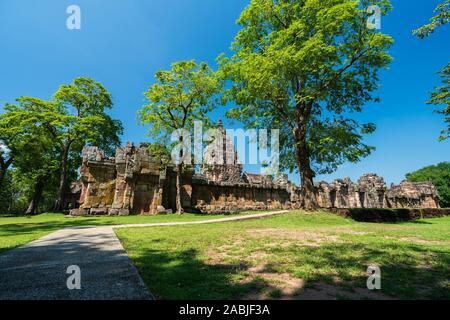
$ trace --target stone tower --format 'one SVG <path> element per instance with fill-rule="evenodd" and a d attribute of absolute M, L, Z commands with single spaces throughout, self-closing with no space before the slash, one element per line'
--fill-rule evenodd
<path fill-rule="evenodd" d="M 203 163 L 201 167 L 201 172 L 208 180 L 216 182 L 237 183 L 242 183 L 242 172 L 243 168 L 242 164 L 239 164 L 237 152 L 235 150 L 233 142 L 228 136 L 221 120 L 219 119 L 213 142 L 205 148 L 203 159 Z"/>

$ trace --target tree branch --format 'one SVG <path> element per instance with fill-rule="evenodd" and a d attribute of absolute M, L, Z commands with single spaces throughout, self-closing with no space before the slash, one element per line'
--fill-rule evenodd
<path fill-rule="evenodd" d="M 0 166 L 3 170 L 7 170 L 12 163 L 14 158 L 13 156 L 10 156 L 8 160 L 5 161 L 1 155 L 0 158 Z"/>
<path fill-rule="evenodd" d="M 167 110 L 172 121 L 175 127 L 179 126 L 178 125 L 178 124 L 169 107 Z"/>
<path fill-rule="evenodd" d="M 340 70 L 339 70 L 337 74 L 325 83 L 326 84 L 321 85 L 319 91 L 323 89 L 326 89 L 331 83 L 337 79 L 347 70 L 354 65 L 354 63 L 358 61 L 362 56 L 370 50 L 370 47 L 368 47 L 357 54 L 353 56 L 349 63 Z"/>

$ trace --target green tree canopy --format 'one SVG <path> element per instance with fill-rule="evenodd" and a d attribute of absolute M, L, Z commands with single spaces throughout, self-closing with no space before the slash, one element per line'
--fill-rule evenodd
<path fill-rule="evenodd" d="M 212 69 L 208 67 L 206 63 L 200 63 L 199 65 L 194 61 L 180 61 L 172 64 L 171 70 L 164 70 L 156 72 L 156 78 L 157 82 L 149 88 L 145 95 L 149 102 L 149 104 L 143 107 L 138 113 L 139 119 L 141 123 L 149 125 L 149 136 L 155 141 L 168 145 L 170 137 L 175 130 L 185 130 L 192 132 L 194 125 L 194 121 L 201 121 L 204 126 L 209 126 L 209 120 L 207 115 L 217 104 L 217 95 L 221 89 L 221 84 Z M 181 205 L 181 176 L 184 163 L 182 161 L 178 164 L 177 171 L 177 212 L 180 213 L 184 210 Z M 180 135 L 180 143 L 182 138 Z"/>
<path fill-rule="evenodd" d="M 29 110 L 30 104 L 26 102 L 26 99 L 19 99 L 18 103 L 20 107 L 13 105 L 6 104 L 4 108 L 6 112 L 0 115 L 0 186 L 7 171 L 11 166 L 15 158 L 24 154 L 27 150 L 27 144 L 38 138 L 35 135 L 36 131 L 35 128 L 39 122 L 36 116 L 30 117 L 32 113 L 26 113 L 26 117 L 22 112 L 18 111 L 22 108 L 28 108 Z M 36 103 L 43 106 L 47 103 L 39 99 L 35 99 Z"/>
<path fill-rule="evenodd" d="M 62 210 L 65 202 L 65 195 L 68 189 L 68 178 L 75 176 L 74 171 L 79 167 L 81 160 L 80 154 L 84 145 L 95 144 L 111 154 L 120 143 L 120 136 L 123 131 L 121 122 L 113 119 L 105 112 L 112 107 L 111 96 L 101 84 L 89 78 L 76 78 L 72 84 L 62 85 L 55 94 L 51 101 L 46 101 L 32 97 L 21 97 L 17 99 L 16 104 L 7 104 L 5 108 L 6 112 L 0 117 L 0 135 L 10 150 L 10 154 L 15 161 L 23 161 L 15 157 L 25 157 L 26 153 L 15 151 L 24 143 L 31 143 L 30 132 L 38 132 L 42 135 L 51 137 L 51 141 L 56 145 L 57 159 L 59 166 L 59 183 L 58 194 L 55 206 L 55 210 Z"/>
<path fill-rule="evenodd" d="M 450 138 L 450 61 L 439 73 L 442 78 L 442 86 L 436 88 L 434 92 L 431 93 L 431 99 L 426 103 L 433 105 L 444 105 L 443 110 L 436 110 L 436 112 L 444 115 L 444 120 L 447 124 L 447 128 L 441 132 L 440 140 L 445 140 Z M 444 25 L 450 22 L 450 0 L 447 0 L 440 4 L 439 4 L 435 11 L 436 15 L 432 17 L 430 23 L 418 29 L 413 31 L 413 33 L 422 39 L 427 37 L 434 32 L 437 27 Z"/>
<path fill-rule="evenodd" d="M 11 165 L 13 160 L 13 153 L 8 149 L 7 144 L 11 143 L 7 140 L 11 139 L 4 134 L 2 135 L 4 136 L 0 136 L 0 189 L 2 186 L 2 184 L 5 177 L 8 169 Z"/>
<path fill-rule="evenodd" d="M 440 203 L 441 207 L 450 208 L 450 162 L 445 162 L 435 165 L 426 167 L 417 171 L 410 173 L 406 175 L 407 180 L 411 182 L 415 182 L 432 181 L 438 190 Z"/>
<path fill-rule="evenodd" d="M 180 129 L 193 130 L 194 121 L 210 122 L 207 115 L 217 104 L 217 95 L 220 91 L 221 85 L 212 69 L 205 63 L 198 64 L 194 61 L 180 61 L 172 64 L 171 70 L 162 70 L 157 72 L 155 76 L 157 82 L 148 89 L 144 94 L 150 103 L 142 108 L 139 112 L 138 115 L 141 122 L 149 125 L 149 135 L 156 140 L 160 139 L 167 140 L 174 130 Z"/>
<path fill-rule="evenodd" d="M 65 202 L 65 196 L 68 186 L 68 172 L 69 156 L 72 149 L 78 155 L 86 144 L 95 144 L 109 153 L 112 153 L 117 146 L 120 145 L 120 136 L 123 132 L 123 128 L 121 122 L 117 120 L 113 120 L 105 111 L 111 109 L 113 104 L 110 93 L 105 89 L 103 85 L 89 78 L 82 78 L 74 79 L 73 84 L 68 84 L 62 85 L 54 95 L 54 102 L 59 111 L 52 115 L 57 119 L 58 123 L 52 122 L 46 123 L 46 128 L 53 134 L 61 146 L 60 177 L 59 195 L 55 205 L 55 210 L 62 210 Z"/>
<path fill-rule="evenodd" d="M 447 66 L 442 69 L 439 73 L 442 78 L 442 86 L 436 88 L 434 92 L 431 93 L 431 99 L 426 103 L 434 105 L 444 105 L 445 107 L 441 110 L 436 110 L 437 113 L 444 115 L 444 120 L 447 125 L 447 129 L 444 129 L 441 133 L 440 140 L 445 140 L 450 138 L 450 62 Z"/>
<path fill-rule="evenodd" d="M 450 22 L 450 0 L 446 0 L 439 4 L 435 10 L 436 15 L 430 19 L 430 23 L 423 26 L 413 31 L 413 33 L 420 38 L 423 39 L 427 37 L 434 32 L 437 28 L 446 24 Z"/>
<path fill-rule="evenodd" d="M 363 143 L 363 135 L 375 131 L 374 123 L 360 124 L 351 117 L 352 113 L 361 111 L 365 103 L 378 100 L 372 93 L 378 88 L 379 70 L 388 66 L 391 58 L 386 51 L 393 42 L 392 38 L 366 26 L 370 15 L 366 9 L 371 5 L 378 5 L 382 14 L 386 14 L 390 8 L 390 1 L 316 0 L 252 0 L 250 4 L 241 14 L 238 23 L 242 28 L 237 35 L 232 46 L 234 54 L 231 58 L 219 56 L 220 72 L 223 78 L 231 81 L 231 86 L 225 97 L 238 105 L 227 114 L 243 122 L 248 128 L 280 128 L 280 162 L 283 169 L 292 170 L 297 169 L 300 173 L 305 207 L 318 207 L 312 180 L 317 173 L 330 173 L 345 161 L 355 162 L 369 154 L 374 149 Z"/>
<path fill-rule="evenodd" d="M 45 114 L 53 109 L 54 105 L 50 102 L 47 102 L 40 99 L 27 97 L 22 97 L 17 100 L 17 105 L 5 105 L 6 112 L 0 116 L 0 134 L 7 137 L 11 137 L 11 139 L 5 139 L 14 166 L 13 183 L 22 183 L 23 194 L 27 194 L 30 200 L 27 214 L 35 214 L 46 187 L 48 188 L 48 184 L 55 175 L 58 169 L 58 147 L 56 142 L 45 128 L 44 123 L 46 118 Z"/>

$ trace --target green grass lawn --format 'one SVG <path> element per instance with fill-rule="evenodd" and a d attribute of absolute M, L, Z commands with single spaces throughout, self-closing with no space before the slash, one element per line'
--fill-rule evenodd
<path fill-rule="evenodd" d="M 68 227 L 96 226 L 101 225 L 136 224 L 193 221 L 222 218 L 226 215 L 217 215 L 209 216 L 192 214 L 174 215 L 140 216 L 118 216 L 79 217 L 73 218 L 64 216 L 63 214 L 53 213 L 46 213 L 41 215 L 31 216 L 0 216 L 0 253 L 35 240 L 52 232 Z M 243 214 L 249 214 L 253 212 L 244 212 Z"/>
<path fill-rule="evenodd" d="M 259 299 L 272 298 L 295 299 L 383 299 L 387 298 L 408 299 L 450 299 L 450 217 L 440 218 L 393 224 L 380 224 L 362 223 L 323 212 L 308 214 L 299 211 L 267 219 L 217 224 L 148 228 L 129 228 L 115 230 L 151 292 L 161 299 Z M 367 289 L 366 283 L 367 279 L 366 270 L 369 265 L 377 265 L 381 267 L 382 290 L 374 292 Z"/>

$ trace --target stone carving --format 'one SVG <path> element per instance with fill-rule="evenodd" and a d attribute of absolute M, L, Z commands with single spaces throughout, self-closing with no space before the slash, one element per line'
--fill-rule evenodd
<path fill-rule="evenodd" d="M 253 174 L 245 172 L 242 177 L 244 182 L 252 185 L 265 186 L 270 187 L 274 184 L 274 180 L 272 176 L 263 174 Z"/>
<path fill-rule="evenodd" d="M 206 147 L 203 157 L 204 163 L 201 167 L 201 173 L 209 180 L 217 182 L 222 182 L 234 184 L 242 183 L 242 174 L 243 166 L 239 162 L 237 153 L 235 150 L 233 142 L 227 137 L 226 131 L 223 127 L 221 119 L 219 120 L 216 134 L 212 143 Z"/>

